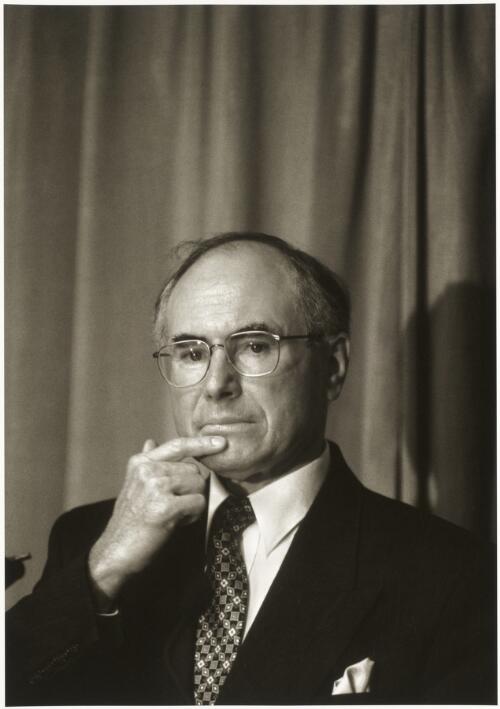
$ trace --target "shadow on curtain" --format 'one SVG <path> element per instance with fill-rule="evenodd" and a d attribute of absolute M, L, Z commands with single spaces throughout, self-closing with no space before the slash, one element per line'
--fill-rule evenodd
<path fill-rule="evenodd" d="M 66 508 L 117 494 L 128 457 L 150 436 L 160 441 L 174 435 L 166 391 L 154 367 L 150 331 L 153 301 L 167 271 L 169 250 L 178 242 L 226 230 L 258 230 L 281 235 L 327 262 L 350 283 L 353 301 L 353 356 L 345 392 L 330 414 L 329 435 L 339 441 L 353 469 L 369 487 L 432 510 L 487 537 L 493 530 L 494 451 L 494 6 L 231 6 L 49 7 L 5 6 L 6 510 L 7 554 L 32 553 L 26 577 L 13 587 L 8 604 L 30 589 L 44 562 L 47 534 L 55 518 Z"/>

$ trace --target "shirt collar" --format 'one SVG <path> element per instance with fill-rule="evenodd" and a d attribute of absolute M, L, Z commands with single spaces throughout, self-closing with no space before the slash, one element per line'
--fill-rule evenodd
<path fill-rule="evenodd" d="M 263 539 L 266 554 L 270 553 L 288 533 L 298 525 L 308 512 L 328 472 L 330 461 L 329 445 L 325 445 L 323 452 L 319 457 L 302 467 L 277 479 L 255 492 L 249 495 L 259 529 Z M 207 523 L 207 533 L 214 514 L 217 508 L 229 494 L 217 476 L 211 471 Z"/>

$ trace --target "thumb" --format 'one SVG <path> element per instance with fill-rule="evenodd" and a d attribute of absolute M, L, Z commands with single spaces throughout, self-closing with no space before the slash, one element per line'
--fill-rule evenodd
<path fill-rule="evenodd" d="M 157 447 L 157 443 L 152 439 L 147 439 L 144 444 L 142 450 L 143 453 L 147 453 L 152 451 L 153 450 Z"/>

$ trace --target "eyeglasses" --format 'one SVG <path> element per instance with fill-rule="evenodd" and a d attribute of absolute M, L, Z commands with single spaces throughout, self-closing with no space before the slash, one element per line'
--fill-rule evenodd
<path fill-rule="evenodd" d="M 272 374 L 278 365 L 280 357 L 280 342 L 286 340 L 319 340 L 322 336 L 316 335 L 298 335 L 282 336 L 265 331 L 244 331 L 229 335 L 222 344 L 209 344 L 203 340 L 195 339 L 177 341 L 166 345 L 153 354 L 162 376 L 171 386 L 179 388 L 195 385 L 203 380 L 209 368 L 213 349 L 224 348 L 228 361 L 239 374 L 248 377 L 260 377 Z"/>

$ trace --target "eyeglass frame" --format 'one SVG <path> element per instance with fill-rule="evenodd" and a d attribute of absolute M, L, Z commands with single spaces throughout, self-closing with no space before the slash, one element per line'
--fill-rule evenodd
<path fill-rule="evenodd" d="M 224 343 L 215 343 L 211 345 L 203 339 L 195 338 L 191 338 L 168 343 L 164 345 L 151 355 L 156 359 L 161 378 L 174 388 L 184 388 L 200 384 L 205 378 L 210 368 L 213 350 L 217 348 L 224 349 L 228 363 L 232 366 L 235 371 L 242 376 L 252 378 L 257 378 L 272 375 L 277 369 L 280 359 L 281 351 L 280 342 L 287 340 L 300 340 L 319 341 L 323 339 L 327 339 L 327 336 L 319 334 L 292 335 L 284 336 L 264 330 L 245 330 L 235 332 L 230 334 L 224 339 Z M 205 373 L 201 379 L 194 383 L 178 385 L 169 381 L 163 373 L 160 366 L 160 354 L 162 350 L 169 346 L 176 344 L 183 344 L 189 342 L 193 342 L 206 345 L 209 350 L 209 358 Z M 226 345 L 227 340 L 237 335 L 269 335 L 278 343 L 278 356 L 273 369 L 268 372 L 257 374 L 249 374 L 241 372 L 231 360 L 227 352 Z"/>

